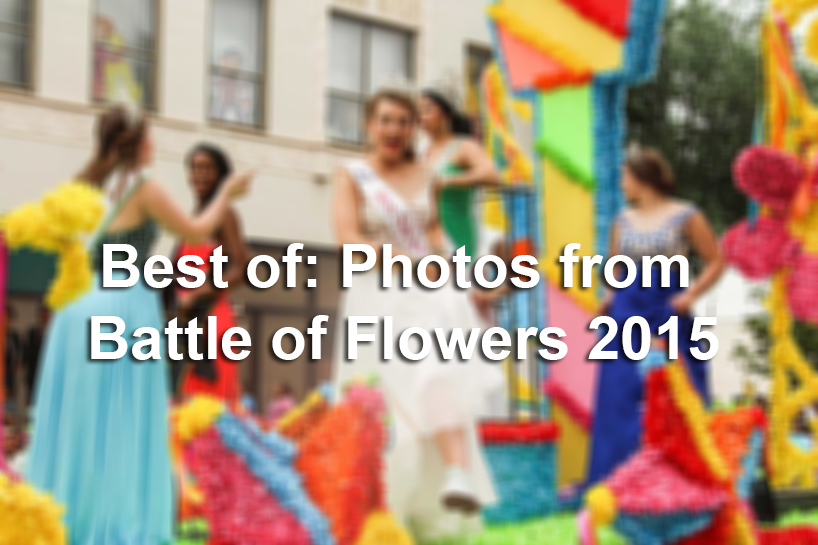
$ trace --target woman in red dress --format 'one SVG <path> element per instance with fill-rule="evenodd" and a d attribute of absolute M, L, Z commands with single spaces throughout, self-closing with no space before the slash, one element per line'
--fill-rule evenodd
<path fill-rule="evenodd" d="M 229 296 L 229 289 L 238 285 L 243 281 L 245 269 L 249 260 L 249 252 L 243 240 L 239 218 L 232 207 L 225 215 L 223 222 L 212 239 L 196 243 L 185 242 L 179 247 L 178 256 L 193 255 L 200 257 L 205 264 L 200 267 L 208 276 L 208 282 L 196 289 L 177 288 L 176 296 L 179 309 L 186 319 L 198 318 L 198 326 L 204 328 L 207 334 L 207 316 L 216 316 L 218 325 L 218 338 L 237 324 Z M 219 345 L 218 358 L 214 361 L 203 359 L 186 368 L 181 379 L 180 390 L 183 399 L 198 395 L 210 395 L 234 404 L 239 402 L 241 394 L 238 363 L 225 358 Z M 212 144 L 198 144 L 188 155 L 186 163 L 189 170 L 190 182 L 196 196 L 198 210 L 203 210 L 232 171 L 230 160 L 222 150 Z M 231 288 L 217 289 L 212 282 L 210 256 L 219 245 L 229 260 L 221 278 Z"/>

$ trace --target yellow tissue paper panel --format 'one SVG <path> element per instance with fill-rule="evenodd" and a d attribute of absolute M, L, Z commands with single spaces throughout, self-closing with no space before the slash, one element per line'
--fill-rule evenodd
<path fill-rule="evenodd" d="M 487 226 L 493 229 L 504 232 L 507 230 L 508 220 L 502 202 L 499 198 L 489 198 L 484 202 L 483 211 L 483 223 Z"/>
<path fill-rule="evenodd" d="M 558 486 L 561 488 L 581 483 L 585 480 L 588 462 L 589 438 L 585 430 L 574 422 L 572 418 L 561 408 L 557 404 L 552 404 L 553 417 L 560 430 L 557 452 L 558 460 L 557 464 L 558 470 Z"/>
<path fill-rule="evenodd" d="M 567 245 L 571 243 L 581 244 L 581 249 L 574 254 L 580 257 L 580 262 L 574 264 L 574 280 L 572 288 L 565 288 L 568 295 L 590 313 L 596 310 L 597 300 L 594 288 L 586 289 L 581 288 L 582 277 L 581 272 L 582 256 L 596 256 L 595 233 L 595 203 L 594 194 L 571 180 L 548 159 L 543 159 L 543 202 L 545 254 L 542 265 L 549 279 L 555 286 L 562 287 L 564 283 L 562 276 L 563 266 L 558 260 Z"/>
<path fill-rule="evenodd" d="M 620 69 L 623 65 L 624 51 L 623 42 L 592 22 L 588 21 L 561 0 L 503 0 L 498 6 L 509 12 L 512 21 L 518 21 L 520 25 L 535 26 L 538 35 L 548 36 L 550 40 L 564 46 L 584 61 L 594 71 L 606 71 Z M 508 27 L 512 33 L 517 34 L 514 28 Z"/>

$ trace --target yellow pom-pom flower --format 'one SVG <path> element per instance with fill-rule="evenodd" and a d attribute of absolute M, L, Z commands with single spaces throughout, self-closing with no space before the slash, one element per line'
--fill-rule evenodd
<path fill-rule="evenodd" d="M 617 507 L 616 500 L 611 490 L 606 485 L 599 485 L 592 488 L 586 495 L 585 502 L 592 521 L 595 526 L 606 526 L 612 523 L 616 519 L 617 513 Z"/>
<path fill-rule="evenodd" d="M 90 258 L 82 242 L 74 241 L 67 244 L 61 253 L 57 266 L 57 275 L 51 286 L 46 298 L 47 304 L 52 308 L 60 308 L 73 300 L 78 295 L 88 290 L 91 286 L 92 276 Z"/>
<path fill-rule="evenodd" d="M 96 189 L 84 183 L 76 182 L 70 182 L 62 185 L 44 197 L 42 205 L 59 233 L 85 233 L 93 231 L 101 220 L 105 211 L 100 192 Z"/>
<path fill-rule="evenodd" d="M 62 523 L 63 508 L 47 495 L 41 493 L 24 483 L 13 481 L 8 477 L 0 472 L 0 543 L 4 545 L 63 545 L 67 543 L 66 531 Z"/>
<path fill-rule="evenodd" d="M 90 287 L 92 274 L 90 261 L 80 236 L 93 232 L 102 219 L 104 210 L 101 192 L 86 184 L 78 182 L 68 182 L 51 191 L 38 203 L 25 205 L 13 211 L 0 220 L 0 229 L 4 232 L 6 241 L 11 249 L 27 248 L 58 255 L 57 276 L 53 282 L 46 297 L 47 302 L 53 309 L 58 309 L 71 302 Z"/>
<path fill-rule="evenodd" d="M 374 512 L 367 517 L 364 527 L 355 545 L 381 545 L 385 544 L 394 545 L 413 545 L 413 541 L 407 532 L 398 522 L 393 515 L 387 512 Z"/>
<path fill-rule="evenodd" d="M 292 409 L 282 416 L 276 424 L 276 428 L 279 430 L 284 430 L 296 421 L 303 417 L 319 405 L 327 401 L 320 391 L 313 391 L 302 404 Z"/>
<path fill-rule="evenodd" d="M 208 430 L 223 413 L 225 409 L 224 403 L 216 398 L 209 396 L 197 396 L 177 409 L 175 421 L 177 426 L 177 433 L 179 438 L 183 443 L 187 443 Z"/>

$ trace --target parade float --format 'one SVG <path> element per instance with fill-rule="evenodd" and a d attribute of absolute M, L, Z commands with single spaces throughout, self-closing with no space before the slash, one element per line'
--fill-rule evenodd
<path fill-rule="evenodd" d="M 760 468 L 766 468 L 775 484 L 814 483 L 818 460 L 813 452 L 801 452 L 788 439 L 794 417 L 817 398 L 815 376 L 791 337 L 792 318 L 814 321 L 812 253 L 816 253 L 814 152 L 807 144 L 814 143 L 818 119 L 794 70 L 790 28 L 818 3 L 779 1 L 763 22 L 764 94 L 760 140 L 769 147 L 749 150 L 736 163 L 737 185 L 761 204 L 761 212 L 726 236 L 726 253 L 752 278 L 776 276 L 772 298 L 774 386 L 770 424 L 755 407 L 708 414 L 679 362 L 655 360 L 645 368 L 646 393 L 642 450 L 584 497 L 586 508 L 579 516 L 575 534 L 558 515 L 514 527 L 489 528 L 479 543 L 526 542 L 523 536 L 546 535 L 553 542 L 661 544 L 728 543 L 818 543 L 818 533 L 810 526 L 761 531 L 748 504 L 751 482 Z M 545 383 L 547 413 L 560 428 L 556 466 L 560 487 L 584 481 L 593 410 L 595 368 L 583 359 L 597 339 L 587 328 L 599 305 L 594 290 L 560 289 L 562 279 L 554 266 L 567 243 L 580 243 L 583 255 L 605 254 L 610 224 L 623 203 L 617 184 L 625 141 L 625 100 L 629 88 L 651 77 L 657 58 L 665 2 L 646 0 L 608 2 L 496 0 L 487 8 L 498 60 L 485 73 L 486 144 L 509 181 L 529 184 L 535 208 L 534 246 L 549 281 L 542 295 L 538 318 L 547 324 L 556 315 L 568 334 L 571 357 L 549 367 Z M 514 209 L 487 210 L 486 221 L 505 227 L 515 240 Z M 818 53 L 818 25 L 813 24 L 806 41 L 813 54 Z M 792 375 L 800 386 L 792 390 Z"/>
<path fill-rule="evenodd" d="M 625 102 L 629 88 L 650 78 L 656 67 L 665 2 L 661 0 L 590 1 L 586 0 L 498 0 L 489 3 L 487 10 L 497 61 L 484 75 L 486 143 L 509 183 L 529 186 L 529 227 L 523 231 L 530 239 L 546 278 L 537 295 L 535 315 L 540 324 L 558 325 L 567 332 L 568 356 L 540 373 L 530 373 L 534 385 L 543 384 L 548 397 L 547 414 L 560 429 L 556 458 L 557 484 L 562 487 L 581 483 L 585 480 L 593 415 L 596 366 L 587 364 L 586 357 L 596 342 L 596 334 L 588 328 L 599 307 L 599 293 L 576 286 L 564 290 L 557 258 L 568 243 L 580 243 L 579 256 L 606 255 L 609 227 L 624 202 L 618 188 L 619 165 L 622 161 L 626 135 Z M 505 215 L 489 210 L 485 221 L 507 227 L 514 241 L 520 239 L 519 210 L 508 209 Z"/>
<path fill-rule="evenodd" d="M 729 412 L 708 413 L 680 361 L 668 361 L 659 350 L 641 364 L 645 379 L 644 426 L 641 449 L 604 481 L 591 489 L 585 499 L 587 510 L 578 515 L 582 544 L 597 544 L 596 531 L 597 526 L 611 525 L 632 545 L 703 545 L 710 544 L 753 545 L 780 544 L 805 545 L 818 542 L 818 527 L 798 526 L 781 529 L 759 529 L 749 504 L 752 484 L 758 468 L 764 466 L 764 446 L 768 428 L 766 415 L 757 407 L 742 408 Z"/>
<path fill-rule="evenodd" d="M 509 329 L 557 324 L 567 332 L 569 358 L 548 366 L 538 360 L 519 366 L 506 363 L 510 401 L 509 420 L 484 424 L 480 432 L 501 500 L 484 511 L 485 531 L 467 541 L 476 545 L 603 543 L 607 545 L 806 544 L 818 542 L 815 530 L 801 524 L 780 531 L 760 530 L 748 505 L 751 481 L 757 467 L 766 467 L 776 485 L 814 484 L 818 453 L 797 451 L 787 437 L 793 417 L 818 397 L 818 381 L 790 335 L 792 319 L 818 322 L 811 300 L 818 243 L 814 143 L 818 120 L 792 65 L 793 51 L 789 30 L 817 1 L 776 1 L 763 24 L 765 89 L 757 146 L 747 150 L 735 163 L 736 185 L 760 204 L 760 211 L 726 235 L 725 245 L 732 262 L 751 278 L 773 278 L 773 404 L 770 418 L 754 407 L 709 413 L 696 395 L 680 363 L 652 355 L 643 364 L 646 396 L 643 447 L 605 481 L 589 491 L 579 514 L 558 500 L 558 489 L 584 481 L 589 449 L 596 367 L 583 359 L 597 339 L 587 326 L 598 311 L 599 297 L 593 290 L 563 289 L 556 261 L 567 243 L 581 243 L 581 255 L 605 254 L 610 224 L 623 203 L 617 185 L 626 136 L 625 101 L 629 88 L 652 76 L 657 59 L 665 0 L 495 0 L 487 8 L 497 61 L 484 72 L 481 102 L 485 145 L 502 172 L 504 198 L 487 202 L 483 222 L 504 233 L 512 255 L 536 254 L 548 281 L 537 290 L 513 294 L 500 311 L 501 325 Z M 274 425 L 207 396 L 192 399 L 172 411 L 172 454 L 177 475 L 180 544 L 284 543 L 326 545 L 409 545 L 413 542 L 385 506 L 381 466 L 388 444 L 385 406 L 375 386 L 353 383 L 338 400 L 326 389 L 319 390 Z M 72 186 L 61 191 L 80 191 L 70 201 L 55 197 L 21 210 L 4 228 L 11 247 L 29 246 L 60 255 L 59 276 L 49 294 L 49 302 L 58 309 L 84 290 L 91 276 L 76 235 L 93 230 L 101 214 L 92 196 Z M 66 543 L 59 508 L 8 471 L 0 455 L 0 543 Z M 57 203 L 87 201 L 88 216 L 67 216 Z M 809 30 L 808 48 L 818 54 L 818 27 Z M 0 304 L 4 296 L 5 253 L 0 252 Z M 44 213 L 59 219 L 42 231 Z M 798 377 L 799 387 L 793 391 L 790 375 Z"/>
<path fill-rule="evenodd" d="M 811 449 L 805 450 L 792 442 L 791 435 L 796 418 L 818 401 L 818 377 L 795 340 L 793 330 L 796 320 L 818 326 L 818 314 L 813 303 L 818 285 L 818 212 L 816 174 L 818 143 L 818 113 L 798 73 L 796 60 L 799 56 L 793 37 L 793 29 L 806 21 L 805 54 L 813 62 L 818 62 L 818 25 L 811 16 L 818 7 L 818 2 L 805 0 L 775 0 L 761 23 L 762 75 L 754 143 L 737 157 L 733 170 L 736 187 L 748 196 L 753 204 L 748 218 L 732 228 L 724 237 L 725 252 L 730 263 L 749 279 L 770 280 L 771 286 L 768 303 L 770 323 L 771 418 L 769 436 L 770 479 L 773 485 L 780 489 L 791 487 L 815 488 L 818 471 L 818 441 L 813 440 Z M 818 438 L 818 430 L 813 424 L 811 432 L 813 439 Z"/>
<path fill-rule="evenodd" d="M 381 543 L 411 545 L 411 539 L 387 510 L 382 479 L 382 457 L 386 444 L 385 404 L 377 389 L 362 382 L 348 386 L 339 402 L 332 403 L 330 388 L 320 389 L 271 427 L 242 411 L 231 411 L 222 401 L 207 397 L 196 397 L 175 410 L 173 416 L 173 457 L 179 478 L 181 542 L 204 543 L 223 545 L 272 542 L 311 545 L 375 545 Z"/>

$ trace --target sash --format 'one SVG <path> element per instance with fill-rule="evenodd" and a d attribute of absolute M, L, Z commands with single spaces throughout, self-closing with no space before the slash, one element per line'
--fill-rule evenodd
<path fill-rule="evenodd" d="M 427 226 L 418 220 L 417 213 L 413 211 L 403 198 L 377 176 L 373 170 L 363 161 L 352 161 L 347 165 L 347 169 L 352 175 L 366 200 L 379 214 L 395 241 L 401 248 L 410 253 L 412 257 L 422 257 L 428 255 L 430 251 L 426 234 Z"/>

